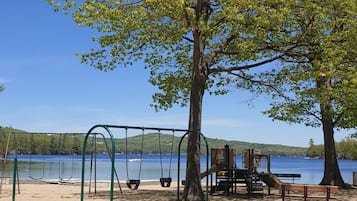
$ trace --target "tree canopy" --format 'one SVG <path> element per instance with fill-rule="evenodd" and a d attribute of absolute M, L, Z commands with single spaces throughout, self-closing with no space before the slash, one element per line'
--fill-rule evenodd
<path fill-rule="evenodd" d="M 321 184 L 343 185 L 336 158 L 337 157 L 334 140 L 334 129 L 342 129 L 357 128 L 357 77 L 356 58 L 357 48 L 355 44 L 357 39 L 357 22 L 356 18 L 357 6 L 357 1 L 337 1 L 317 2 L 309 1 L 301 1 L 293 14 L 293 21 L 296 25 L 295 33 L 301 36 L 300 32 L 304 32 L 304 36 L 298 40 L 301 46 L 286 54 L 280 61 L 280 67 L 270 71 L 260 74 L 261 79 L 258 89 L 272 97 L 271 108 L 265 112 L 270 118 L 291 123 L 302 123 L 309 126 L 322 128 L 324 135 L 325 174 Z"/>
<path fill-rule="evenodd" d="M 293 123 L 303 123 L 308 126 L 321 126 L 321 118 L 320 104 L 325 103 L 331 103 L 332 107 L 328 114 L 334 121 L 335 128 L 353 128 L 357 126 L 357 95 L 357 76 L 356 59 L 357 47 L 354 45 L 357 38 L 357 26 L 356 15 L 357 7 L 355 1 L 329 1 L 317 3 L 303 1 L 301 7 L 298 11 L 295 18 L 300 27 L 309 30 L 296 30 L 303 31 L 307 34 L 301 41 L 302 47 L 294 49 L 291 54 L 284 57 L 282 67 L 276 71 L 272 72 L 270 71 L 265 74 L 269 77 L 269 83 L 274 83 L 274 87 L 267 88 L 274 98 L 271 104 L 272 108 L 266 112 L 271 118 L 286 121 Z M 322 86 L 320 82 L 329 82 Z"/>
<path fill-rule="evenodd" d="M 104 71 L 112 70 L 116 68 L 129 66 L 140 60 L 145 62 L 145 66 L 151 73 L 150 82 L 160 90 L 153 95 L 155 109 L 167 109 L 176 104 L 186 106 L 189 102 L 190 90 L 192 86 L 191 74 L 193 62 L 194 40 L 192 30 L 198 28 L 202 38 L 201 50 L 205 55 L 201 58 L 207 80 L 206 89 L 210 94 L 221 95 L 228 93 L 230 89 L 238 84 L 237 80 L 246 76 L 244 70 L 268 63 L 280 58 L 287 52 L 296 47 L 300 36 L 289 31 L 290 14 L 294 1 L 273 1 L 267 0 L 258 2 L 249 0 L 243 1 L 228 0 L 220 1 L 196 1 L 205 4 L 205 15 L 197 16 L 196 10 L 199 4 L 194 1 L 170 1 L 152 0 L 148 1 L 85 1 L 76 7 L 75 2 L 65 0 L 66 4 L 57 4 L 51 0 L 59 9 L 62 5 L 68 11 L 75 7 L 72 14 L 75 21 L 79 26 L 93 28 L 99 32 L 98 36 L 91 38 L 100 45 L 92 49 L 89 53 L 81 54 L 82 61 Z"/>

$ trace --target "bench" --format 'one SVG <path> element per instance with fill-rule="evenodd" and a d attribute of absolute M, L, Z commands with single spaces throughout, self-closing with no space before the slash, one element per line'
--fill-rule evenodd
<path fill-rule="evenodd" d="M 283 173 L 274 173 L 272 174 L 279 178 L 281 178 L 281 180 L 292 180 L 292 183 L 294 183 L 296 179 L 300 179 L 301 178 L 301 174 L 284 173 Z"/>
<path fill-rule="evenodd" d="M 338 187 L 336 186 L 313 185 L 295 184 L 283 184 L 285 183 L 281 184 L 281 192 L 282 200 L 284 201 L 284 200 L 286 196 L 286 192 L 291 192 L 289 191 L 296 192 L 303 192 L 303 197 L 305 201 L 308 199 L 306 198 L 323 198 L 327 200 L 327 201 L 331 199 L 336 199 L 330 195 L 335 194 L 338 192 Z M 308 193 L 325 193 L 325 195 L 323 196 L 312 195 Z"/>

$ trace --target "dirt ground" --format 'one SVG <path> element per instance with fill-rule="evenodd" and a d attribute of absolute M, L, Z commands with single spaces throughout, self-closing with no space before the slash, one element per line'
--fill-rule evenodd
<path fill-rule="evenodd" d="M 80 200 L 81 195 L 80 194 L 81 188 L 79 182 L 62 183 L 52 182 L 39 182 L 33 183 L 20 182 L 19 188 L 16 189 L 15 200 L 18 201 L 65 201 Z M 177 200 L 177 186 L 174 182 L 170 188 L 162 188 L 159 183 L 160 182 L 142 182 L 138 190 L 131 190 L 127 188 L 125 184 L 121 184 L 123 194 L 121 194 L 119 189 L 117 186 L 113 194 L 114 200 L 129 201 L 135 200 L 146 201 L 156 200 L 157 201 L 172 201 Z M 239 193 L 228 196 L 218 195 L 209 195 L 209 200 L 216 201 L 241 200 L 250 200 L 254 201 L 263 200 L 282 200 L 277 190 L 272 190 L 272 195 L 268 195 L 267 187 L 265 187 L 263 194 L 253 196 L 249 198 L 245 193 L 245 187 L 241 187 L 237 189 Z M 85 185 L 85 191 L 84 200 L 102 201 L 109 200 L 109 184 L 104 182 L 97 184 L 97 190 L 95 195 L 93 194 L 94 190 L 92 187 L 92 194 L 89 196 L 89 187 Z M 340 190 L 335 196 L 333 194 L 334 200 L 343 201 L 357 201 L 357 187 L 350 190 Z M 12 184 L 2 184 L 2 190 L 0 194 L 0 200 L 12 200 L 13 197 L 12 192 Z M 284 199 L 287 200 L 305 200 L 300 197 L 294 197 L 298 195 L 297 193 Z M 326 200 L 322 198 L 308 198 L 309 201 Z M 313 194 L 308 194 L 314 196 L 322 196 L 325 194 L 318 193 Z M 179 188 L 183 191 L 183 186 Z"/>

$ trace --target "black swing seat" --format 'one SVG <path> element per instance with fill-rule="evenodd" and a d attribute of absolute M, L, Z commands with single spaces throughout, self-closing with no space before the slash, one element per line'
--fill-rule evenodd
<path fill-rule="evenodd" d="M 162 187 L 170 187 L 172 180 L 172 178 L 171 177 L 168 177 L 164 178 L 160 178 L 160 182 Z"/>
<path fill-rule="evenodd" d="M 140 180 L 138 180 L 130 179 L 126 181 L 127 186 L 128 188 L 133 190 L 137 190 L 140 184 Z"/>

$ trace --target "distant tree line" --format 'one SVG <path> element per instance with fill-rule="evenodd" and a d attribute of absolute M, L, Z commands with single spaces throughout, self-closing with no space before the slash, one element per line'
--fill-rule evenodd
<path fill-rule="evenodd" d="M 341 141 L 340 142 L 336 142 L 336 148 L 337 154 L 339 159 L 344 159 L 357 160 L 357 133 L 347 137 Z M 315 145 L 312 139 L 310 139 L 309 146 L 307 152 L 307 156 L 313 158 L 323 158 L 324 151 L 323 146 L 324 145 Z"/>
<path fill-rule="evenodd" d="M 2 128 L 0 128 L 0 153 L 2 156 L 6 153 L 8 139 L 9 140 L 8 153 L 14 153 L 15 150 L 22 154 L 50 154 L 55 155 L 82 154 L 84 138 L 86 134 L 70 133 L 63 134 L 45 133 L 30 133 L 15 129 L 9 137 L 10 130 Z M 180 136 L 174 136 L 166 134 L 150 133 L 151 134 L 138 135 L 127 138 L 115 138 L 116 153 L 124 153 L 168 154 L 177 154 Z M 265 144 L 251 143 L 236 141 L 231 141 L 219 139 L 206 138 L 210 148 L 222 148 L 227 144 L 236 151 L 236 155 L 240 155 L 244 149 L 259 149 L 264 154 L 292 156 L 301 156 L 305 155 L 312 158 L 323 158 L 324 152 L 323 145 L 315 144 L 312 138 L 309 142 L 309 147 L 307 148 Z M 357 133 L 346 138 L 339 142 L 335 142 L 339 158 L 346 159 L 357 160 Z M 100 135 L 95 138 L 91 136 L 88 138 L 86 151 L 88 155 L 93 152 L 102 153 L 107 153 L 111 151 L 111 143 L 109 139 L 103 139 Z M 182 141 L 181 153 L 186 153 L 187 138 Z M 201 147 L 206 147 L 202 139 Z M 206 154 L 205 148 L 203 148 L 201 153 Z"/>
<path fill-rule="evenodd" d="M 80 154 L 82 147 L 82 136 L 67 134 L 45 134 L 23 133 L 13 133 L 9 134 L 1 133 L 0 136 L 0 145 L 1 147 L 0 152 L 2 156 L 6 153 L 15 153 L 16 151 L 20 154 L 47 154 L 45 155 L 54 154 L 58 155 L 71 154 Z"/>

